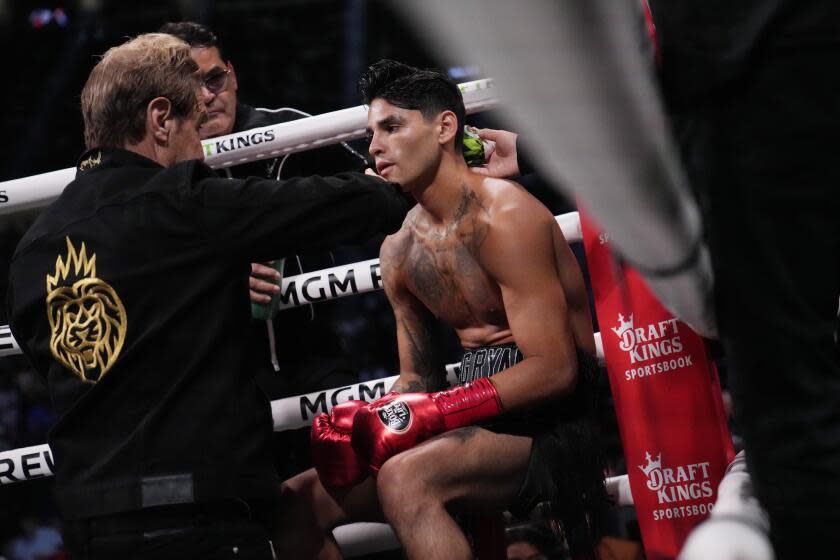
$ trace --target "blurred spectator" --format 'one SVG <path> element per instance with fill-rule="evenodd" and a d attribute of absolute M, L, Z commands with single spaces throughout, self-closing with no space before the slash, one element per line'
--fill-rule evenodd
<path fill-rule="evenodd" d="M 644 560 L 645 557 L 641 542 L 635 541 L 609 536 L 605 536 L 600 540 L 597 550 L 599 560 Z"/>
<path fill-rule="evenodd" d="M 10 560 L 49 560 L 64 558 L 62 550 L 62 541 L 60 533 L 55 525 L 46 525 L 31 517 L 26 517 L 21 522 L 22 534 L 10 540 L 5 548 L 4 553 Z"/>

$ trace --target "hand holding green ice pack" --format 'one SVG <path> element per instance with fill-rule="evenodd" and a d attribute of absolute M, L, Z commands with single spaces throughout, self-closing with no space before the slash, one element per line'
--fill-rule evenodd
<path fill-rule="evenodd" d="M 279 308 L 280 296 L 280 290 L 272 294 L 270 302 L 266 304 L 251 302 L 251 314 L 254 319 L 263 320 L 267 320 L 275 316 Z M 282 276 L 284 263 L 284 259 L 281 258 L 267 264 L 279 273 L 279 277 L 273 278 L 261 277 L 257 276 L 258 280 L 265 282 L 270 282 L 279 286 L 282 281 Z M 256 277 L 252 275 L 252 278 Z"/>
<path fill-rule="evenodd" d="M 465 160 L 470 167 L 478 167 L 485 164 L 486 153 L 489 147 L 489 143 L 481 139 L 479 136 L 477 128 L 470 126 L 465 126 L 463 140 L 463 153 Z"/>

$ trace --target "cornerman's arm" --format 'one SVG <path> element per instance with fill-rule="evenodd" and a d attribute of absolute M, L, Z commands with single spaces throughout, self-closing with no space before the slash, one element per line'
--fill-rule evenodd
<path fill-rule="evenodd" d="M 284 255 L 328 249 L 344 244 L 362 242 L 379 233 L 390 233 L 397 230 L 412 203 L 396 185 L 377 178 L 355 173 L 345 173 L 332 177 L 297 177 L 282 181 L 252 178 L 237 180 L 208 177 L 190 184 L 182 190 L 196 209 L 197 219 L 216 251 L 228 255 L 232 254 L 258 262 Z"/>
<path fill-rule="evenodd" d="M 542 207 L 534 204 L 524 208 L 512 205 L 494 211 L 491 227 L 480 250 L 480 261 L 487 271 L 499 284 L 509 325 L 524 359 L 513 367 L 495 375 L 492 379 L 504 408 L 510 410 L 533 405 L 566 393 L 574 388 L 577 377 L 577 358 L 565 295 L 558 273 L 551 231 L 558 226 L 550 213 Z"/>

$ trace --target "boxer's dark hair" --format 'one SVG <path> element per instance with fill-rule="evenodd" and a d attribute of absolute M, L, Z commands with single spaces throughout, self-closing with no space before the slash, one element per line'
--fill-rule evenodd
<path fill-rule="evenodd" d="M 186 42 L 193 48 L 209 48 L 213 47 L 217 48 L 222 61 L 228 62 L 228 58 L 222 45 L 215 33 L 207 27 L 201 24 L 190 21 L 183 21 L 179 22 L 170 22 L 163 25 L 158 32 L 172 35 Z"/>
<path fill-rule="evenodd" d="M 456 116 L 458 124 L 455 139 L 455 148 L 458 153 L 462 152 L 463 131 L 465 120 L 465 109 L 462 95 L 457 85 L 440 71 L 433 69 L 421 69 L 388 59 L 382 59 L 369 67 L 359 81 L 359 90 L 366 105 L 377 99 L 382 99 L 393 105 L 404 109 L 419 110 L 427 121 L 445 110 L 451 110 Z"/>

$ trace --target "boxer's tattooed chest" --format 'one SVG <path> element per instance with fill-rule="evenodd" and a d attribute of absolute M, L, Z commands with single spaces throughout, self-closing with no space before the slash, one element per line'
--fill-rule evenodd
<path fill-rule="evenodd" d="M 442 321 L 456 328 L 463 328 L 488 322 L 489 316 L 501 309 L 501 303 L 498 286 L 488 275 L 480 264 L 478 253 L 487 235 L 488 221 L 487 211 L 473 193 L 464 186 L 462 190 L 462 198 L 453 220 L 446 228 L 415 233 L 406 261 L 411 291 Z"/>

